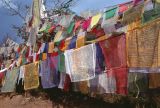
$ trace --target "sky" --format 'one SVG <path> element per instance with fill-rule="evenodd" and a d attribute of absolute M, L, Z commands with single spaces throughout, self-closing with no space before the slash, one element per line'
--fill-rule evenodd
<path fill-rule="evenodd" d="M 4 8 L 2 3 L 1 2 L 0 0 L 0 41 L 1 43 L 6 34 L 9 34 L 12 38 L 15 41 L 19 43 L 21 43 L 22 40 L 16 36 L 16 33 L 11 27 L 12 24 L 17 25 L 21 25 L 23 22 L 19 17 L 15 16 L 10 16 L 8 13 L 7 9 Z M 129 1 L 131 0 L 77 0 L 76 4 L 72 7 L 71 6 L 71 10 L 72 10 L 78 14 L 80 14 L 80 13 L 85 11 L 86 10 L 97 10 L 104 9 L 106 7 L 111 6 L 125 2 Z M 21 1 L 26 4 L 30 4 L 32 0 L 17 0 L 17 1 Z M 16 0 L 10 0 L 15 2 L 16 2 Z M 14 5 L 14 4 L 12 5 L 16 8 Z"/>

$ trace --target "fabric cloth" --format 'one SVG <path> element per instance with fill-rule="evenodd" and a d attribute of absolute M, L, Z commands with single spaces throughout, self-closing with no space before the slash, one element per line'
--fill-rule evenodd
<path fill-rule="evenodd" d="M 141 25 L 141 20 L 137 20 L 135 21 L 131 22 L 133 23 L 128 24 L 126 28 L 125 27 L 127 33 L 128 30 L 129 31 L 131 31 L 140 27 Z"/>
<path fill-rule="evenodd" d="M 37 54 L 35 53 L 33 53 L 33 62 L 37 61 L 36 60 L 36 58 Z"/>
<path fill-rule="evenodd" d="M 92 45 L 89 45 L 82 47 L 78 49 L 73 50 L 69 50 L 65 51 L 64 56 L 65 54 L 65 61 L 66 71 L 70 76 L 72 82 L 84 81 L 87 80 L 91 79 L 95 77 L 96 58 L 96 49 L 95 44 L 90 44 Z"/>
<path fill-rule="evenodd" d="M 143 26 L 140 28 L 135 29 L 130 31 L 128 31 L 127 36 L 127 55 L 128 60 L 129 72 L 133 72 L 148 73 L 155 73 L 160 72 L 159 69 L 160 64 L 159 63 L 160 60 L 159 57 L 160 56 L 159 53 L 158 54 L 160 47 L 159 49 L 160 44 L 158 40 L 160 35 L 159 34 L 160 27 L 158 22 L 155 22 L 151 23 L 146 24 L 148 25 Z"/>
<path fill-rule="evenodd" d="M 102 15 L 101 13 L 98 14 L 92 17 L 91 22 L 91 26 L 90 24 L 91 28 L 91 29 L 98 24 L 99 21 Z"/>
<path fill-rule="evenodd" d="M 38 54 L 43 53 L 45 49 L 46 43 L 42 43 L 40 48 L 38 52 Z"/>
<path fill-rule="evenodd" d="M 50 32 L 48 32 L 51 27 L 51 25 L 52 24 L 48 23 L 44 31 L 42 32 L 48 33 Z"/>
<path fill-rule="evenodd" d="M 107 25 L 107 24 L 103 26 L 104 31 L 106 35 L 108 35 L 116 31 L 116 28 L 114 24 L 112 25 L 113 24 L 109 25 Z"/>
<path fill-rule="evenodd" d="M 20 66 L 22 63 L 22 56 L 21 54 L 17 61 L 17 66 Z"/>
<path fill-rule="evenodd" d="M 68 27 L 67 32 L 69 34 L 71 34 L 74 28 L 75 24 L 75 22 L 71 22 L 70 26 Z"/>
<path fill-rule="evenodd" d="M 15 69 L 9 70 L 7 71 L 5 79 L 4 84 L 1 90 L 1 92 L 14 92 L 15 91 L 17 78 L 18 78 L 19 70 L 18 68 L 13 68 Z"/>
<path fill-rule="evenodd" d="M 92 94 L 93 93 L 98 93 L 99 92 L 98 89 L 99 77 L 100 76 L 96 74 L 95 76 L 96 77 L 90 80 L 89 81 L 89 90 L 90 88 L 89 92 Z M 100 88 L 100 87 L 99 86 L 99 88 Z"/>
<path fill-rule="evenodd" d="M 82 27 L 84 31 L 87 31 L 88 27 L 89 28 L 91 21 L 92 18 L 91 17 L 89 18 L 82 23 Z"/>
<path fill-rule="evenodd" d="M 90 80 L 89 83 L 90 81 L 90 86 L 89 84 L 90 88 L 90 92 L 93 93 L 99 94 L 112 93 L 116 93 L 116 81 L 114 77 L 109 77 L 106 72 L 105 74 L 103 71 L 103 73 L 96 75 L 96 77 L 95 78 Z"/>
<path fill-rule="evenodd" d="M 44 22 L 41 26 L 40 30 L 37 32 L 40 33 L 46 32 L 47 33 L 48 26 L 47 28 L 48 25 L 49 27 L 49 22 L 48 21 L 44 21 Z"/>
<path fill-rule="evenodd" d="M 123 34 L 119 36 L 113 36 L 109 38 L 106 40 L 99 42 L 100 45 L 102 49 L 103 55 L 104 53 L 105 62 L 107 69 L 108 78 L 109 77 L 114 77 L 116 80 L 116 89 L 117 87 L 116 93 L 121 94 L 127 94 L 127 75 L 128 71 L 127 68 L 126 51 L 126 39 L 124 34 Z"/>
<path fill-rule="evenodd" d="M 72 49 L 76 48 L 76 44 L 77 36 L 73 36 L 68 46 L 68 49 Z"/>
<path fill-rule="evenodd" d="M 53 53 L 54 49 L 54 42 L 49 42 L 48 54 L 49 53 Z"/>
<path fill-rule="evenodd" d="M 32 26 L 34 27 L 38 27 L 40 23 L 40 7 L 39 3 L 40 5 L 40 0 L 34 0 L 33 3 L 33 11 L 32 9 L 33 13 L 33 22 Z"/>
<path fill-rule="evenodd" d="M 24 66 L 21 66 L 20 69 L 18 80 L 18 85 L 20 81 L 22 78 L 22 84 L 24 80 L 24 70 L 25 72 L 24 68 L 25 70 Z"/>
<path fill-rule="evenodd" d="M 63 51 L 67 50 L 69 45 L 71 41 L 71 38 L 67 38 L 65 41 L 64 46 L 61 50 Z"/>
<path fill-rule="evenodd" d="M 1 80 L 4 76 L 5 70 L 4 72 L 0 72 L 0 78 Z"/>
<path fill-rule="evenodd" d="M 135 93 L 139 94 L 137 93 L 139 92 L 144 92 L 148 90 L 148 79 L 147 74 L 141 73 L 129 73 L 128 76 L 128 91 L 130 94 Z"/>
<path fill-rule="evenodd" d="M 76 88 L 78 92 L 79 91 L 84 94 L 90 93 L 89 92 L 89 81 L 81 81 L 83 82 L 75 83 L 75 84 L 74 88 L 75 86 L 74 91 Z M 85 45 L 85 32 L 82 32 L 81 34 L 80 32 L 77 38 L 76 44 L 76 48 L 79 48 Z"/>
<path fill-rule="evenodd" d="M 104 13 L 105 15 L 105 20 L 109 19 L 115 16 L 117 9 L 117 7 L 109 10 L 108 10 Z"/>
<path fill-rule="evenodd" d="M 160 4 L 159 3 L 155 3 L 154 6 L 155 7 L 151 10 L 147 11 L 146 10 L 143 14 L 142 22 L 144 23 L 148 23 L 147 22 L 155 20 L 155 19 L 160 17 Z"/>
<path fill-rule="evenodd" d="M 78 21 L 75 23 L 74 30 L 72 31 L 76 32 L 76 31 L 80 26 L 82 21 L 80 21 L 82 20 Z"/>
<path fill-rule="evenodd" d="M 116 93 L 119 94 L 126 95 L 128 92 L 127 88 L 128 76 L 128 68 L 114 68 L 116 69 L 112 69 L 108 70 L 108 74 L 107 72 L 108 76 L 108 77 L 115 78 L 116 82 Z"/>
<path fill-rule="evenodd" d="M 67 92 L 68 91 L 69 91 L 71 86 L 71 82 L 70 78 L 68 74 L 66 74 L 64 81 L 64 89 L 63 90 Z"/>
<path fill-rule="evenodd" d="M 140 20 L 143 13 L 143 10 L 144 6 L 145 5 L 142 4 L 138 5 L 134 7 L 130 8 L 123 14 L 122 23 L 122 24 L 127 25 L 137 20 Z"/>
<path fill-rule="evenodd" d="M 124 34 L 123 34 L 119 36 L 112 36 L 106 40 L 99 42 L 100 45 L 102 49 L 104 55 L 105 61 L 107 68 L 107 69 L 116 68 L 125 67 L 127 66 L 126 57 L 126 39 Z"/>
<path fill-rule="evenodd" d="M 66 73 L 64 74 L 66 75 L 63 74 L 61 78 L 63 79 L 60 79 L 60 84 L 62 81 L 63 86 L 63 90 L 65 91 L 69 91 L 70 90 L 71 80 L 68 74 Z M 75 45 L 72 46 L 73 43 L 74 45 L 75 44 L 73 40 L 72 40 L 72 44 L 71 41 L 70 39 L 72 38 L 68 38 L 65 40 L 65 45 L 63 50 L 66 50 L 71 48 L 75 48 Z M 64 56 L 64 52 L 62 56 L 62 61 L 60 64 L 61 65 L 60 68 L 61 70 L 62 68 L 61 73 L 64 72 L 67 72 L 66 67 L 67 66 L 62 64 L 65 64 L 65 58 L 64 59 L 63 57 L 66 57 Z M 70 47 L 68 46 L 71 45 Z M 59 66 L 58 67 L 59 69 Z"/>
<path fill-rule="evenodd" d="M 42 53 L 42 60 L 46 60 L 47 58 L 47 53 Z"/>
<path fill-rule="evenodd" d="M 61 30 L 57 32 L 54 38 L 54 42 L 56 42 L 61 38 L 63 31 Z"/>
<path fill-rule="evenodd" d="M 58 62 L 58 58 L 56 57 L 48 57 L 47 60 L 41 62 L 40 66 L 41 70 L 41 77 L 42 87 L 46 89 L 46 88 L 50 88 L 58 86 L 58 71 L 57 73 L 58 69 L 57 71 Z"/>
<path fill-rule="evenodd" d="M 77 48 L 79 48 L 85 45 L 85 42 L 86 38 L 85 40 L 86 33 L 84 32 L 79 32 L 77 36 L 76 47 Z"/>
<path fill-rule="evenodd" d="M 96 74 L 100 74 L 101 73 L 105 70 L 104 63 L 104 56 L 102 52 L 102 50 L 99 44 L 99 43 L 94 44 L 96 45 Z"/>
<path fill-rule="evenodd" d="M 24 65 L 25 70 L 24 75 L 24 90 L 28 90 L 38 88 L 39 84 L 39 74 L 38 69 L 39 71 L 38 67 L 39 69 L 39 62 L 35 62 L 27 65 Z"/>
<path fill-rule="evenodd" d="M 3 73 L 9 69 L 5 68 L 2 68 L 2 67 L 1 65 L 2 70 L 0 70 L 0 73 Z"/>
<path fill-rule="evenodd" d="M 56 26 L 52 26 L 48 31 L 51 35 L 52 34 L 56 28 Z"/>
<path fill-rule="evenodd" d="M 113 77 L 108 77 L 106 73 L 103 73 L 99 75 L 98 78 L 99 79 L 98 82 L 98 92 L 99 94 L 110 93 L 115 93 L 116 91 L 116 81 L 114 77 L 112 78 Z"/>
<path fill-rule="evenodd" d="M 76 48 L 79 48 L 85 45 L 85 36 L 78 36 L 77 39 L 76 44 Z"/>
<path fill-rule="evenodd" d="M 4 84 L 5 72 L 1 72 L 0 75 L 0 86 L 1 88 L 3 84 Z"/>
<path fill-rule="evenodd" d="M 67 28 L 67 26 L 68 28 L 71 22 L 74 17 L 74 15 L 63 15 L 61 20 L 59 24 L 60 25 L 63 27 Z"/>
<path fill-rule="evenodd" d="M 40 5 L 41 3 L 40 8 L 40 15 L 42 19 L 44 18 L 48 18 L 47 17 L 46 9 L 44 4 L 44 0 L 41 0 Z"/>
<path fill-rule="evenodd" d="M 133 0 L 133 5 L 135 6 L 139 5 L 139 4 L 144 2 L 144 0 Z"/>
<path fill-rule="evenodd" d="M 44 53 L 48 53 L 48 49 L 49 45 L 50 44 L 46 43 L 44 49 Z"/>
<path fill-rule="evenodd" d="M 36 27 L 32 28 L 31 28 L 29 32 L 29 36 L 27 41 L 27 45 L 30 46 L 35 44 L 36 42 L 36 37 L 37 31 L 38 31 Z"/>
<path fill-rule="evenodd" d="M 107 35 L 110 34 L 116 30 L 115 25 L 117 22 L 118 16 L 116 12 L 114 16 L 114 17 L 111 18 L 106 20 L 105 16 L 106 17 L 105 13 L 103 16 L 103 19 L 101 25 L 101 26 L 103 29 L 106 35 L 107 33 Z"/>
<path fill-rule="evenodd" d="M 128 10 L 128 5 L 126 4 L 120 4 L 119 7 L 119 11 L 117 12 L 122 13 L 123 13 Z"/>
<path fill-rule="evenodd" d="M 92 32 L 94 36 L 95 35 L 97 37 L 101 37 L 105 35 L 104 29 L 99 26 L 101 25 L 98 25 L 90 31 L 91 34 Z"/>
<path fill-rule="evenodd" d="M 27 44 L 30 45 L 34 45 L 36 42 L 36 35 L 38 31 L 38 27 L 40 23 L 40 4 L 39 6 L 40 1 L 39 0 L 35 0 L 33 1 L 32 10 L 32 16 L 33 14 L 32 19 L 33 17 L 32 21 L 32 25 L 30 26 L 32 26 L 28 40 Z"/>
<path fill-rule="evenodd" d="M 149 74 L 149 88 L 151 89 L 155 89 L 160 87 L 160 74 L 158 73 L 153 73 Z"/>
<path fill-rule="evenodd" d="M 60 54 L 58 56 L 58 68 L 59 72 L 65 72 L 66 71 L 65 68 L 65 58 L 64 53 Z"/>
<path fill-rule="evenodd" d="M 144 11 L 149 11 L 153 9 L 154 8 L 152 0 L 149 0 L 145 1 L 144 7 Z"/>
<path fill-rule="evenodd" d="M 58 88 L 63 89 L 64 89 L 65 83 L 66 73 L 62 72 L 60 74 L 60 82 L 58 86 Z"/>

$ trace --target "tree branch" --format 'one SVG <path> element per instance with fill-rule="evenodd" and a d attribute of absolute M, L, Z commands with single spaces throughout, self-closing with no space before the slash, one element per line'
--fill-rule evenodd
<path fill-rule="evenodd" d="M 25 20 L 25 18 L 20 12 L 20 8 L 21 10 L 20 5 L 17 5 L 17 10 L 13 7 L 10 5 L 12 4 L 11 1 L 2 0 L 2 2 L 5 6 L 4 7 L 8 9 L 11 13 L 12 16 L 15 15 L 13 16 L 17 15 L 23 20 Z"/>

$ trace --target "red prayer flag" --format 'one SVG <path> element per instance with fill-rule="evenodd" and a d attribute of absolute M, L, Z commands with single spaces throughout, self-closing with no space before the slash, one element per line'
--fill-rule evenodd
<path fill-rule="evenodd" d="M 112 76 L 115 77 L 116 81 L 117 91 L 118 94 L 127 94 L 127 77 L 128 71 L 127 67 L 126 54 L 126 40 L 125 35 L 122 35 L 118 36 L 113 36 L 106 40 L 100 42 L 100 45 L 102 49 L 102 51 L 104 55 L 106 66 L 108 71 L 107 72 L 108 76 Z"/>

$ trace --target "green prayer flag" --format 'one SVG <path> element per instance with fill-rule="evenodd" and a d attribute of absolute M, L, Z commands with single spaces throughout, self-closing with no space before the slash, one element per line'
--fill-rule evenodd
<path fill-rule="evenodd" d="M 147 11 L 144 12 L 142 18 L 142 23 L 147 23 L 147 22 L 155 20 L 155 19 L 160 17 L 160 4 L 159 3 L 155 3 L 155 5 L 154 9 Z"/>
<path fill-rule="evenodd" d="M 71 23 L 67 30 L 67 33 L 70 34 L 73 30 L 75 24 L 76 23 L 72 22 Z"/>
<path fill-rule="evenodd" d="M 59 53 L 58 60 L 58 68 L 59 72 L 65 72 L 65 57 L 63 53 L 61 53 L 60 55 Z"/>
<path fill-rule="evenodd" d="M 42 60 L 43 53 L 40 53 L 39 56 L 39 60 Z"/>
<path fill-rule="evenodd" d="M 16 84 L 19 73 L 19 68 L 18 67 L 16 68 L 11 69 L 13 70 L 8 70 L 5 77 L 5 82 L 1 90 L 1 92 L 14 92 L 16 88 Z"/>
<path fill-rule="evenodd" d="M 117 10 L 117 6 L 116 8 L 111 9 L 105 12 L 105 18 L 106 20 L 111 18 L 115 16 Z"/>
<path fill-rule="evenodd" d="M 47 25 L 46 29 L 43 31 L 46 33 L 48 33 L 48 31 L 51 27 L 51 25 Z"/>
<path fill-rule="evenodd" d="M 22 57 L 22 65 L 25 65 L 27 62 L 26 57 Z"/>

